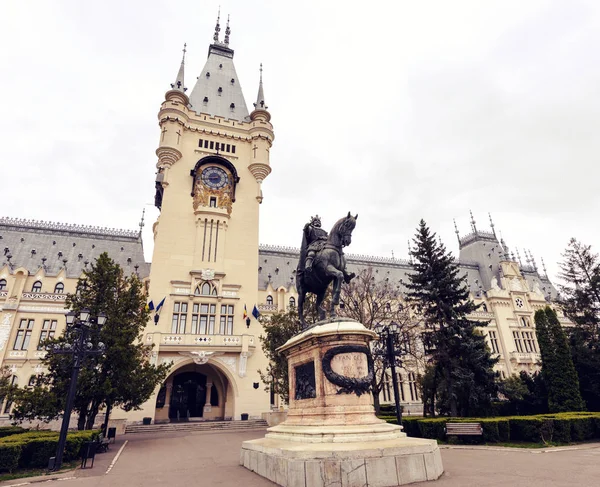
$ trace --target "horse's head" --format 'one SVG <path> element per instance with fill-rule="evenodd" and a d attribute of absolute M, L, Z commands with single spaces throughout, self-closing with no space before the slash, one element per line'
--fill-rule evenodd
<path fill-rule="evenodd" d="M 356 216 L 352 216 L 349 211 L 347 216 L 337 221 L 333 227 L 329 235 L 334 244 L 340 246 L 344 247 L 350 245 L 352 232 L 356 225 L 356 221 L 358 217 L 358 213 Z"/>

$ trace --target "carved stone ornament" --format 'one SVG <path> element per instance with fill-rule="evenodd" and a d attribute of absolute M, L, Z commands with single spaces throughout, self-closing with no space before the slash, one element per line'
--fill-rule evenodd
<path fill-rule="evenodd" d="M 211 196 L 216 198 L 216 208 L 227 210 L 228 215 L 230 215 L 232 211 L 232 200 L 231 196 L 232 192 L 232 186 L 229 184 L 222 188 L 218 189 L 212 189 L 204 185 L 199 178 L 194 184 L 193 207 L 195 211 L 202 207 L 210 207 L 210 200 Z"/>
<path fill-rule="evenodd" d="M 337 393 L 340 394 L 344 393 L 349 394 L 353 393 L 359 396 L 369 392 L 371 388 L 374 375 L 374 364 L 369 350 L 366 346 L 358 345 L 342 345 L 329 349 L 322 358 L 322 368 L 325 376 L 331 383 L 340 387 Z M 331 364 L 332 360 L 339 354 L 348 354 L 356 352 L 361 353 L 366 356 L 368 372 L 366 376 L 356 378 L 343 376 L 333 371 Z"/>
<path fill-rule="evenodd" d="M 209 360 L 209 359 L 218 355 L 222 354 L 222 352 L 200 351 L 192 351 L 190 352 L 179 352 L 181 355 L 192 358 L 195 364 L 200 365 L 206 364 Z"/>
<path fill-rule="evenodd" d="M 201 276 L 202 280 L 209 281 L 214 280 L 215 276 L 215 270 L 213 269 L 203 269 L 201 272 Z"/>
<path fill-rule="evenodd" d="M 223 357 L 218 357 L 214 360 L 216 360 L 224 364 L 230 371 L 235 373 L 236 365 L 237 362 L 235 357 L 227 356 Z"/>

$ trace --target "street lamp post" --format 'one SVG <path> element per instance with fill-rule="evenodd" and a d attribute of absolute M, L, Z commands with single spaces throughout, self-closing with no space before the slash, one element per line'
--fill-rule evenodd
<path fill-rule="evenodd" d="M 100 342 L 96 349 L 91 342 L 87 340 L 88 334 L 93 324 L 104 325 L 106 321 L 106 314 L 100 313 L 95 317 L 91 317 L 89 310 L 83 308 L 78 316 L 73 312 L 66 313 L 66 318 L 67 330 L 72 330 L 76 333 L 77 337 L 74 343 L 66 343 L 63 345 L 55 345 L 52 349 L 55 354 L 66 354 L 73 355 L 73 360 L 71 380 L 64 410 L 58 445 L 54 462 L 49 465 L 49 470 L 58 471 L 61 467 L 69 424 L 76 391 L 78 375 L 83 361 L 86 356 L 103 354 L 104 350 L 104 344 Z"/>
<path fill-rule="evenodd" d="M 402 423 L 402 412 L 400 404 L 400 397 L 396 372 L 396 358 L 401 352 L 394 350 L 394 337 L 399 333 L 399 327 L 397 323 L 391 322 L 388 326 L 379 324 L 374 327 L 380 338 L 385 340 L 385 352 L 386 358 L 390 365 L 391 369 L 395 403 L 396 415 L 397 421 L 400 426 Z M 385 366 L 383 372 L 385 375 Z"/>

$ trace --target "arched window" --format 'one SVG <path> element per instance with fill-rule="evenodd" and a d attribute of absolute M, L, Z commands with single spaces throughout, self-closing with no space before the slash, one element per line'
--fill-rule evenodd
<path fill-rule="evenodd" d="M 5 290 L 7 287 L 7 283 L 6 279 L 1 279 L 0 282 L 0 291 Z"/>
<path fill-rule="evenodd" d="M 266 304 L 271 305 L 273 305 L 273 297 L 270 295 L 268 295 L 266 299 Z"/>
<path fill-rule="evenodd" d="M 195 295 L 210 296 L 217 296 L 217 292 L 216 287 L 212 286 L 210 283 L 206 282 L 203 283 L 196 286 Z"/>
<path fill-rule="evenodd" d="M 526 318 L 525 317 L 521 317 L 521 322 L 523 327 L 525 327 L 529 326 L 529 324 Z"/>
<path fill-rule="evenodd" d="M 28 386 L 31 387 L 33 387 L 35 385 L 36 377 L 37 376 L 33 375 L 29 378 Z"/>
<path fill-rule="evenodd" d="M 289 306 L 290 308 L 294 308 L 296 305 L 296 301 L 294 297 L 293 296 L 289 298 Z"/>
<path fill-rule="evenodd" d="M 488 309 L 486 304 L 485 303 L 482 305 L 482 309 L 484 312 L 488 312 Z"/>
<path fill-rule="evenodd" d="M 62 294 L 64 291 L 64 284 L 61 282 L 60 282 L 56 284 L 54 291 L 54 293 L 58 294 Z"/>
<path fill-rule="evenodd" d="M 32 292 L 41 292 L 42 286 L 42 285 L 41 281 L 37 281 L 33 284 L 32 288 Z"/>

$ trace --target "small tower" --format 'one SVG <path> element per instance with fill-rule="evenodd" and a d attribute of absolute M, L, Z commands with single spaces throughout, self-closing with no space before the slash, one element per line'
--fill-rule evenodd
<path fill-rule="evenodd" d="M 258 183 L 258 190 L 256 198 L 260 204 L 263 199 L 261 185 L 264 180 L 269 174 L 271 170 L 268 162 L 270 149 L 274 138 L 273 127 L 270 122 L 271 116 L 265 103 L 262 74 L 263 68 L 261 62 L 258 93 L 256 102 L 254 104 L 254 110 L 250 113 L 250 117 L 252 125 L 250 132 L 252 139 L 253 163 L 248 167 Z"/>

